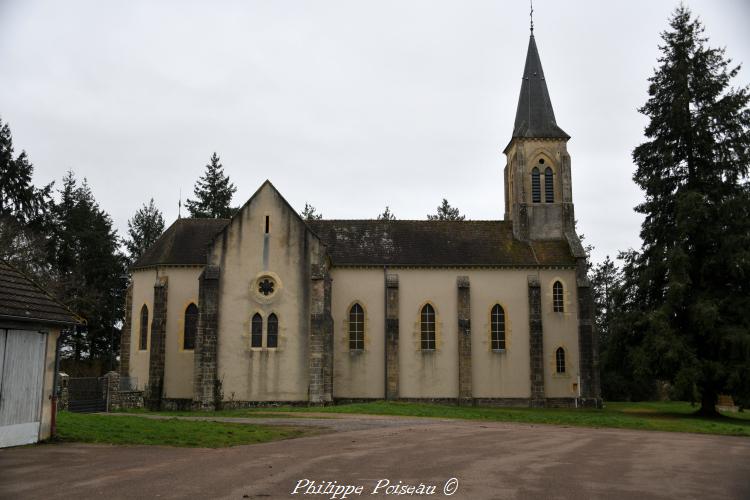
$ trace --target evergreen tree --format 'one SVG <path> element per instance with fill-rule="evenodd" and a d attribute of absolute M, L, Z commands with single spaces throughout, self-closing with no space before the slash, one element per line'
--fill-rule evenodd
<path fill-rule="evenodd" d="M 594 295 L 595 315 L 596 323 L 600 341 L 600 346 L 606 345 L 609 335 L 611 318 L 613 314 L 613 295 L 619 284 L 619 273 L 617 268 L 608 255 L 605 260 L 592 268 L 590 275 L 590 279 L 592 286 Z"/>
<path fill-rule="evenodd" d="M 217 154 L 214 152 L 203 176 L 199 178 L 194 187 L 195 200 L 187 200 L 186 205 L 191 217 L 200 218 L 230 218 L 237 211 L 230 205 L 233 196 L 237 189 L 235 185 L 231 183 L 229 177 L 224 174 L 223 167 Z"/>
<path fill-rule="evenodd" d="M 14 157 L 14 150 L 10 128 L 0 120 L 0 217 L 11 217 L 23 225 L 40 223 L 49 208 L 52 183 L 41 189 L 36 188 L 32 183 L 33 165 L 29 162 L 25 150 Z"/>
<path fill-rule="evenodd" d="M 63 337 L 63 354 L 78 361 L 84 358 L 105 359 L 113 352 L 117 352 L 119 344 L 119 334 L 111 338 L 114 327 L 123 317 L 122 291 L 124 287 L 125 257 L 119 252 L 119 240 L 109 215 L 100 208 L 85 180 L 79 185 L 71 171 L 63 179 L 59 202 L 53 209 L 54 237 L 50 239 L 50 248 L 58 280 L 57 297 L 87 321 L 85 327 L 76 329 Z"/>
<path fill-rule="evenodd" d="M 324 215 L 317 213 L 316 208 L 306 202 L 304 207 L 300 214 L 303 220 L 307 221 L 316 220 L 321 220 Z"/>
<path fill-rule="evenodd" d="M 737 398 L 746 400 L 750 394 L 750 262 L 746 249 L 750 248 L 750 187 L 747 180 L 750 163 L 750 117 L 748 88 L 730 88 L 730 82 L 737 74 L 740 67 L 731 67 L 722 49 L 708 48 L 701 21 L 692 18 L 689 10 L 681 5 L 670 20 L 671 29 L 663 33 L 659 65 L 650 81 L 648 102 L 639 110 L 650 119 L 645 131 L 647 140 L 634 150 L 633 157 L 637 167 L 633 180 L 645 191 L 645 201 L 635 209 L 645 215 L 641 233 L 643 247 L 633 263 L 637 273 L 641 314 L 645 319 L 644 348 L 656 377 L 673 381 L 679 389 L 697 388 L 701 401 L 700 414 L 714 415 L 718 394 L 726 390 Z"/>
<path fill-rule="evenodd" d="M 44 286 L 51 282 L 52 271 L 46 251 L 47 238 L 49 227 L 49 211 L 52 204 L 50 193 L 52 187 L 51 183 L 40 189 L 32 185 L 33 167 L 24 151 L 15 156 L 10 127 L 0 119 L 0 258 L 8 261 Z"/>
<path fill-rule="evenodd" d="M 164 230 L 164 220 L 161 212 L 156 207 L 152 197 L 148 204 L 143 205 L 128 222 L 128 234 L 129 238 L 125 241 L 125 245 L 129 253 L 129 259 L 131 263 L 136 262 L 151 245 L 160 237 Z"/>
<path fill-rule="evenodd" d="M 394 214 L 390 211 L 389 206 L 386 206 L 384 212 L 380 214 L 377 216 L 377 220 L 386 221 L 392 221 L 396 220 L 396 218 Z"/>
<path fill-rule="evenodd" d="M 444 197 L 441 204 L 437 208 L 437 213 L 434 215 L 427 215 L 427 219 L 432 221 L 441 220 L 464 220 L 465 216 L 459 214 L 459 209 L 455 207 L 452 207 Z"/>

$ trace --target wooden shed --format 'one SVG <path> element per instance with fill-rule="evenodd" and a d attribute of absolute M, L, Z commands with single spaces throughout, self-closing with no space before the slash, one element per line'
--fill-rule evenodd
<path fill-rule="evenodd" d="M 79 320 L 75 315 L 27 277 L 6 262 L 0 260 L 0 448 L 33 443 L 51 437 L 54 406 L 52 402 L 58 352 L 58 341 L 61 330 L 72 327 Z"/>

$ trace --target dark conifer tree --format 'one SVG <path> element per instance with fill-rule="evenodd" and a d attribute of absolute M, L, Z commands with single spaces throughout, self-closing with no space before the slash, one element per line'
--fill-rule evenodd
<path fill-rule="evenodd" d="M 315 207 L 307 203 L 306 202 L 304 207 L 300 214 L 301 218 L 306 221 L 315 220 L 321 220 L 323 217 L 323 215 L 317 212 Z"/>
<path fill-rule="evenodd" d="M 160 237 L 164 230 L 165 223 L 161 212 L 156 207 L 152 197 L 148 204 L 144 204 L 134 215 L 128 222 L 128 239 L 124 242 L 129 254 L 129 259 L 131 263 L 136 262 L 150 246 Z"/>
<path fill-rule="evenodd" d="M 388 221 L 392 221 L 396 220 L 396 219 L 395 215 L 391 212 L 389 206 L 386 206 L 384 212 L 378 215 L 377 220 Z"/>
<path fill-rule="evenodd" d="M 464 220 L 465 216 L 460 214 L 458 207 L 453 207 L 448 203 L 447 199 L 443 198 L 441 205 L 438 206 L 436 214 L 432 215 L 427 215 L 427 219 L 432 221 L 441 220 L 439 221 L 448 220 Z"/>
<path fill-rule="evenodd" d="M 740 67 L 731 67 L 722 50 L 708 47 L 703 27 L 683 5 L 673 14 L 669 30 L 663 33 L 659 65 L 650 81 L 648 102 L 639 110 L 650 119 L 645 131 L 647 140 L 634 150 L 633 157 L 637 167 L 634 180 L 645 192 L 645 201 L 636 209 L 646 216 L 641 229 L 643 247 L 633 264 L 638 271 L 639 306 L 645 319 L 644 344 L 655 376 L 673 381 L 680 388 L 696 387 L 701 399 L 701 414 L 714 414 L 718 394 L 726 390 L 739 399 L 747 398 L 750 391 L 750 262 L 747 251 L 750 246 L 750 189 L 748 185 L 748 170 L 750 166 L 750 118 L 748 88 L 731 88 L 730 84 Z"/>
<path fill-rule="evenodd" d="M 58 280 L 57 296 L 86 321 L 85 327 L 77 329 L 63 337 L 64 354 L 78 361 L 83 358 L 107 359 L 111 352 L 117 352 L 120 334 L 112 336 L 113 328 L 121 319 L 123 312 L 122 292 L 124 288 L 125 257 L 119 251 L 119 240 L 109 215 L 100 208 L 85 180 L 79 185 L 73 173 L 69 172 L 63 180 L 59 203 L 53 208 L 54 234 L 50 245 Z"/>
<path fill-rule="evenodd" d="M 194 187 L 195 200 L 187 200 L 186 205 L 191 217 L 200 218 L 230 218 L 237 210 L 231 207 L 231 200 L 237 188 L 224 173 L 219 156 L 214 152 L 203 176 L 199 178 Z"/>

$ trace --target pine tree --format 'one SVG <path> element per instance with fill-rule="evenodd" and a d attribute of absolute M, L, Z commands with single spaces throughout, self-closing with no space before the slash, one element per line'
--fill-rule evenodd
<path fill-rule="evenodd" d="M 324 215 L 317 213 L 315 207 L 307 203 L 306 202 L 304 207 L 300 214 L 301 218 L 306 221 L 321 220 Z"/>
<path fill-rule="evenodd" d="M 124 287 L 125 258 L 119 251 L 119 240 L 110 216 L 99 207 L 90 188 L 85 180 L 79 185 L 73 173 L 69 172 L 63 179 L 59 203 L 53 208 L 54 234 L 50 241 L 52 255 L 59 285 L 57 297 L 87 321 L 85 327 L 73 331 L 63 337 L 63 354 L 78 361 L 85 358 L 96 359 L 106 359 L 119 348 L 119 335 L 112 338 L 113 327 L 123 318 L 122 291 Z"/>
<path fill-rule="evenodd" d="M 607 255 L 604 261 L 593 267 L 590 273 L 590 279 L 594 294 L 595 316 L 599 339 L 600 346 L 606 345 L 609 337 L 611 319 L 613 312 L 613 294 L 619 283 L 619 272 L 613 261 Z"/>
<path fill-rule="evenodd" d="M 32 184 L 33 166 L 29 161 L 25 150 L 14 157 L 14 150 L 11 131 L 7 123 L 3 124 L 0 119 L 0 217 L 11 217 L 21 224 L 38 224 L 49 209 L 51 183 L 40 190 Z"/>
<path fill-rule="evenodd" d="M 46 250 L 49 227 L 49 212 L 53 202 L 50 196 L 52 182 L 40 189 L 32 184 L 33 167 L 24 151 L 15 156 L 11 132 L 8 124 L 0 121 L 0 258 L 8 261 L 44 286 L 51 282 L 52 271 Z"/>
<path fill-rule="evenodd" d="M 156 207 L 152 197 L 148 204 L 144 204 L 134 215 L 128 222 L 128 234 L 129 238 L 125 241 L 125 245 L 129 253 L 129 259 L 131 263 L 136 262 L 143 254 L 159 237 L 163 233 L 165 224 L 162 214 Z"/>
<path fill-rule="evenodd" d="M 750 163 L 750 119 L 748 87 L 732 88 L 729 83 L 738 74 L 739 66 L 731 68 L 723 49 L 708 48 L 701 21 L 692 18 L 689 10 L 681 5 L 670 20 L 670 30 L 663 33 L 659 65 L 650 81 L 648 102 L 639 110 L 650 119 L 645 131 L 647 140 L 634 150 L 633 157 L 637 167 L 633 180 L 645 191 L 645 201 L 635 209 L 645 215 L 641 233 L 643 247 L 634 264 L 637 269 L 642 314 L 645 319 L 644 344 L 656 377 L 673 381 L 679 387 L 697 387 L 701 400 L 700 414 L 714 415 L 718 394 L 726 390 L 739 399 L 747 399 L 750 394 L 750 262 L 746 255 L 750 244 L 750 187 L 747 182 Z"/>
<path fill-rule="evenodd" d="M 389 206 L 386 206 L 384 212 L 380 214 L 377 216 L 377 220 L 386 221 L 392 221 L 396 220 L 396 218 L 394 214 L 390 211 Z"/>
<path fill-rule="evenodd" d="M 191 217 L 200 218 L 231 218 L 237 210 L 231 207 L 231 200 L 237 188 L 224 173 L 220 158 L 214 152 L 203 176 L 199 178 L 194 187 L 195 200 L 187 200 L 186 205 Z"/>
<path fill-rule="evenodd" d="M 459 209 L 455 207 L 452 207 L 444 197 L 441 204 L 437 208 L 437 213 L 433 215 L 427 215 L 427 219 L 431 221 L 456 220 L 464 220 L 465 216 L 459 214 Z"/>

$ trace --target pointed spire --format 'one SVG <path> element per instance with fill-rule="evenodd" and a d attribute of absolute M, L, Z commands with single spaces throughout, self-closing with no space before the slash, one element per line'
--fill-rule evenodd
<path fill-rule="evenodd" d="M 513 137 L 538 138 L 560 138 L 569 139 L 569 135 L 557 126 L 542 67 L 533 32 L 533 18 L 532 18 L 530 38 L 513 132 Z"/>

